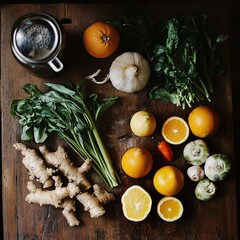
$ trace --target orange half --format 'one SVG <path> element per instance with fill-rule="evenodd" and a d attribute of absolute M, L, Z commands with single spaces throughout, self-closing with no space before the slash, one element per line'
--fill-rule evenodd
<path fill-rule="evenodd" d="M 167 142 L 171 144 L 176 145 L 180 144 L 184 142 L 188 139 L 190 131 L 189 132 L 189 127 L 187 123 L 183 118 L 177 116 L 173 116 L 169 118 L 163 123 L 162 130 L 162 135 Z"/>
<path fill-rule="evenodd" d="M 174 197 L 163 197 L 159 202 L 157 206 L 157 212 L 158 214 L 164 221 L 171 222 L 178 220 L 182 215 L 184 210 L 183 206 L 180 200 Z"/>

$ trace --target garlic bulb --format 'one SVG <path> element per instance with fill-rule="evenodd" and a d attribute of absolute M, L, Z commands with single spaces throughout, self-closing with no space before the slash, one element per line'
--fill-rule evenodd
<path fill-rule="evenodd" d="M 149 64 L 147 60 L 140 54 L 136 52 L 125 52 L 119 56 L 112 62 L 109 73 L 109 76 L 112 83 L 115 88 L 121 91 L 132 93 L 143 89 L 147 84 L 150 77 L 150 73 L 151 73 Z"/>
<path fill-rule="evenodd" d="M 204 171 L 199 165 L 196 165 L 189 167 L 187 171 L 187 174 L 192 181 L 197 182 L 203 179 L 204 177 Z"/>

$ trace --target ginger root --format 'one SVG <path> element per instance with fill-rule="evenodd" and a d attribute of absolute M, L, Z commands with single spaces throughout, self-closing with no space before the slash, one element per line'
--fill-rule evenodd
<path fill-rule="evenodd" d="M 90 215 L 92 218 L 96 218 L 103 215 L 105 212 L 105 210 L 103 206 L 110 202 L 115 200 L 115 198 L 113 194 L 109 193 L 105 190 L 101 188 L 100 187 L 99 185 L 95 184 L 93 186 L 94 193 L 93 191 L 93 194 L 88 193 L 90 192 L 85 192 L 77 195 L 76 197 L 80 203 L 81 202 L 83 204 L 84 208 L 85 211 L 89 211 Z"/>
<path fill-rule="evenodd" d="M 62 213 L 63 215 L 66 219 L 68 223 L 71 227 L 76 226 L 77 226 L 81 223 L 80 222 L 77 218 L 75 214 L 76 209 L 75 206 L 75 200 L 73 199 L 67 198 L 65 199 L 64 199 L 59 207 L 64 209 L 63 210 Z"/>
<path fill-rule="evenodd" d="M 84 174 L 88 172 L 90 170 L 91 166 L 91 160 L 87 159 L 82 165 L 82 166 L 78 168 L 74 166 L 72 162 L 69 158 L 64 148 L 61 146 L 58 147 L 57 151 L 53 152 L 49 152 L 49 151 L 45 145 L 39 147 L 39 150 L 48 164 L 52 165 L 58 169 L 63 173 L 65 177 L 67 177 L 70 182 L 74 181 L 75 182 L 80 186 L 81 191 L 85 191 L 89 189 L 91 186 L 91 184 L 87 179 Z"/>
<path fill-rule="evenodd" d="M 29 148 L 25 145 L 21 143 L 16 143 L 13 145 L 16 150 L 21 151 L 21 153 L 23 157 L 22 161 L 25 166 L 28 169 L 29 173 L 29 177 L 31 181 L 35 178 L 41 183 L 43 184 L 43 188 L 47 188 L 53 185 L 54 183 L 53 179 L 51 177 L 55 171 L 51 168 L 47 168 L 44 163 L 43 159 L 39 156 L 35 150 Z"/>
<path fill-rule="evenodd" d="M 97 197 L 101 204 L 105 205 L 115 200 L 115 198 L 113 194 L 112 193 L 108 193 L 105 189 L 101 188 L 99 185 L 95 184 L 93 186 L 94 191 L 94 195 Z"/>
<path fill-rule="evenodd" d="M 56 152 L 49 152 L 46 146 L 39 147 L 39 150 L 43 156 L 43 158 L 40 157 L 34 149 L 30 149 L 25 145 L 21 143 L 17 143 L 13 145 L 16 150 L 20 151 L 23 157 L 22 161 L 29 172 L 29 180 L 27 186 L 29 193 L 26 197 L 25 200 L 30 203 L 36 203 L 40 205 L 51 205 L 57 208 L 63 208 L 62 213 L 70 226 L 78 226 L 80 223 L 75 214 L 76 209 L 75 204 L 75 198 L 81 203 L 83 204 L 85 211 L 89 211 L 91 217 L 96 218 L 103 215 L 105 212 L 104 205 L 116 199 L 114 195 L 101 188 L 96 184 L 93 185 L 93 193 L 90 193 L 91 184 L 87 179 L 85 175 L 90 169 L 92 165 L 90 160 L 86 160 L 80 167 L 76 167 L 71 161 L 63 147 L 59 146 Z M 60 175 L 55 175 L 60 172 L 67 178 L 68 182 L 66 186 L 64 186 Z M 34 183 L 35 178 L 39 183 L 43 185 L 43 188 L 51 187 L 51 189 L 43 189 Z M 45 164 L 51 165 L 57 169 L 47 168 Z"/>
<path fill-rule="evenodd" d="M 76 218 L 75 213 L 74 213 L 76 209 L 75 206 L 75 200 L 70 198 L 76 195 L 79 191 L 79 187 L 74 183 L 69 183 L 67 187 L 61 187 L 61 184 L 56 186 L 57 187 L 53 190 L 41 190 L 43 189 L 37 187 L 32 181 L 28 181 L 27 187 L 30 193 L 26 196 L 25 200 L 29 203 L 36 203 L 40 205 L 40 206 L 45 205 L 51 205 L 57 208 L 63 208 L 62 214 L 66 219 L 68 223 L 70 226 L 74 226 L 79 225 L 80 221 Z M 54 181 L 59 184 L 59 182 L 58 178 Z"/>
<path fill-rule="evenodd" d="M 89 211 L 91 217 L 93 218 L 97 218 L 102 215 L 105 214 L 105 210 L 98 199 L 94 194 L 90 194 L 89 192 L 85 192 L 81 194 L 78 194 L 76 197 L 79 202 L 83 204 L 84 208 L 85 211 Z"/>
<path fill-rule="evenodd" d="M 67 197 L 73 198 L 74 196 L 80 192 L 80 190 L 76 183 L 68 183 L 67 187 L 62 187 L 62 183 L 60 177 L 58 176 L 54 176 L 53 178 L 55 181 L 55 189 L 53 190 L 41 190 L 43 189 L 37 187 L 32 181 L 28 181 L 27 188 L 29 192 L 30 193 L 26 196 L 25 200 L 30 203 L 38 203 L 40 206 L 49 204 L 55 206 L 56 208 L 60 206 L 62 199 L 64 199 Z"/>

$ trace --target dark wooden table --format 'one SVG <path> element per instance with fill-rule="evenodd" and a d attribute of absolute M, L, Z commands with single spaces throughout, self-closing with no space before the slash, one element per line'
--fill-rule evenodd
<path fill-rule="evenodd" d="M 234 146 L 235 137 L 233 123 L 237 121 L 236 109 L 238 111 L 239 98 L 233 96 L 239 86 L 236 82 L 240 73 L 231 66 L 237 66 L 232 61 L 236 59 L 239 47 L 232 50 L 231 45 L 236 43 L 232 38 L 222 47 L 222 54 L 226 71 L 219 84 L 215 84 L 214 95 L 211 103 L 202 103 L 214 107 L 221 115 L 221 127 L 216 136 L 206 140 L 213 153 L 222 153 L 227 155 L 232 159 L 233 169 L 229 177 L 223 182 L 219 183 L 219 190 L 216 198 L 208 202 L 201 202 L 194 197 L 194 185 L 186 176 L 187 165 L 184 161 L 182 154 L 184 144 L 173 147 L 175 158 L 171 164 L 180 168 L 185 174 L 186 182 L 182 192 L 176 196 L 183 202 L 185 211 L 183 216 L 180 220 L 173 223 L 166 223 L 157 216 L 156 205 L 162 196 L 155 191 L 152 185 L 153 172 L 161 166 L 168 164 L 157 151 L 155 141 L 151 138 L 139 138 L 132 135 L 129 126 L 129 121 L 133 113 L 142 109 L 146 109 L 154 113 L 157 119 L 158 127 L 153 136 L 160 137 L 160 126 L 168 116 L 177 115 L 186 119 L 191 109 L 182 110 L 173 105 L 158 101 L 152 101 L 147 98 L 145 90 L 134 94 L 128 94 L 117 91 L 109 82 L 103 86 L 97 86 L 88 82 L 88 92 L 95 92 L 102 96 L 118 95 L 121 99 L 101 121 L 100 133 L 113 160 L 114 166 L 121 177 L 122 182 L 121 186 L 114 189 L 107 189 L 115 194 L 117 200 L 106 207 L 107 212 L 104 216 L 97 219 L 91 219 L 88 213 L 79 207 L 78 214 L 81 222 L 80 226 L 72 228 L 68 226 L 59 209 L 49 206 L 30 205 L 24 200 L 27 193 L 26 184 L 28 179 L 26 170 L 21 162 L 21 155 L 13 149 L 13 144 L 20 141 L 21 129 L 16 118 L 10 116 L 10 104 L 13 99 L 24 97 L 25 94 L 22 89 L 23 84 L 28 82 L 35 83 L 42 89 L 45 82 L 61 82 L 67 79 L 77 82 L 95 71 L 100 66 L 105 72 L 109 68 L 111 61 L 120 53 L 121 49 L 108 59 L 98 60 L 91 57 L 85 52 L 82 43 L 82 33 L 87 26 L 98 20 L 107 20 L 113 16 L 122 13 L 124 7 L 120 4 L 22 4 L 18 5 L 2 5 L 1 10 L 1 119 L 2 153 L 2 225 L 3 239 L 7 240 L 24 239 L 94 239 L 106 240 L 113 239 L 119 240 L 131 239 L 155 239 L 225 240 L 238 240 L 237 207 L 237 198 L 236 187 L 238 161 Z M 67 36 L 68 51 L 67 55 L 66 70 L 59 76 L 53 79 L 41 79 L 30 74 L 17 63 L 10 50 L 10 39 L 11 29 L 16 19 L 28 12 L 43 12 L 51 14 L 59 19 L 70 18 L 73 23 L 64 25 Z M 231 24 L 239 20 L 231 18 L 229 10 L 225 5 L 169 4 L 150 4 L 149 8 L 151 13 L 157 21 L 163 16 L 169 17 L 177 14 L 203 11 L 208 14 L 210 27 L 214 33 L 229 34 L 239 40 L 239 30 L 231 35 L 233 28 Z M 153 200 L 153 208 L 149 216 L 143 221 L 139 223 L 130 222 L 123 216 L 120 199 L 125 189 L 134 184 L 141 185 L 149 192 Z M 120 164 L 121 157 L 127 149 L 135 146 L 142 146 L 148 148 L 154 156 L 154 169 L 146 178 L 136 180 L 131 179 L 122 172 Z M 59 144 L 65 144 L 60 140 L 55 138 L 55 141 L 45 143 L 53 149 Z M 90 172 L 91 179 L 105 187 L 104 183 L 98 178 L 94 172 Z M 71 150 L 67 148 L 72 156 Z"/>

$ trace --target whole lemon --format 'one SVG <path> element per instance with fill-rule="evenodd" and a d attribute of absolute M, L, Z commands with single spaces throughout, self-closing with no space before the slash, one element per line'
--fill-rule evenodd
<path fill-rule="evenodd" d="M 176 167 L 172 166 L 164 166 L 157 170 L 157 171 L 154 176 L 153 181 L 154 186 L 157 191 L 161 194 L 168 197 L 173 196 L 180 192 L 182 189 L 184 185 L 184 176 L 181 170 Z"/>
<path fill-rule="evenodd" d="M 149 136 L 155 131 L 156 127 L 156 120 L 153 114 L 146 111 L 137 111 L 132 117 L 130 121 L 130 127 L 133 133 L 137 136 L 144 137 Z"/>
<path fill-rule="evenodd" d="M 194 108 L 190 113 L 188 117 L 188 122 L 191 132 L 196 136 L 200 138 L 203 138 L 213 136 L 218 131 L 220 122 L 219 114 L 212 108 L 207 106 L 200 106 L 195 108 Z"/>
<path fill-rule="evenodd" d="M 124 172 L 129 176 L 133 178 L 141 178 L 145 176 L 151 171 L 153 164 L 153 159 L 151 154 L 147 149 L 139 147 L 135 147 L 127 150 L 124 154 L 122 158 L 121 165 Z"/>

